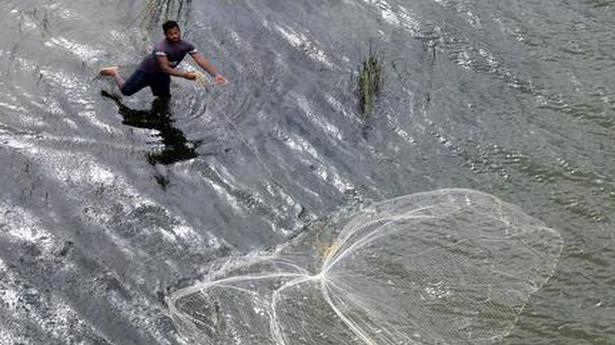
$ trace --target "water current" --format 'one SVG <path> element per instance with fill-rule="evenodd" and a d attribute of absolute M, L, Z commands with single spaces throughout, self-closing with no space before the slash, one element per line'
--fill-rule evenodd
<path fill-rule="evenodd" d="M 511 330 L 496 344 L 615 344 L 615 251 L 614 246 L 615 172 L 615 3 L 608 0 L 293 0 L 122 0 L 0 0 L 0 262 L 0 344 L 191 344 L 171 316 L 168 303 L 172 295 L 207 278 L 213 264 L 227 258 L 266 253 L 321 224 L 330 224 L 371 204 L 404 195 L 447 188 L 478 190 L 513 204 L 560 234 L 564 245 L 552 276 L 543 287 L 531 295 Z M 193 43 L 231 83 L 221 86 L 174 79 L 169 103 L 154 99 L 148 90 L 118 100 L 113 82 L 96 74 L 101 67 L 117 64 L 127 76 L 162 35 L 160 24 L 166 19 L 178 19 L 185 39 Z M 383 65 L 383 80 L 371 114 L 362 116 L 357 95 L 357 69 L 372 50 Z M 188 57 L 179 68 L 196 69 Z M 473 344 L 462 339 L 445 344 Z"/>

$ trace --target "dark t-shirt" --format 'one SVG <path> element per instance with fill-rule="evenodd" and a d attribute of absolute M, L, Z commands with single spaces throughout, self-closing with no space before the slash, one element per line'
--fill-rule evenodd
<path fill-rule="evenodd" d="M 138 70 L 149 73 L 160 73 L 162 72 L 157 59 L 158 56 L 167 56 L 170 65 L 173 69 L 182 61 L 186 54 L 193 54 L 197 52 L 196 48 L 191 43 L 181 40 L 175 43 L 171 43 L 166 38 L 154 46 L 153 52 L 144 58 L 139 67 Z"/>

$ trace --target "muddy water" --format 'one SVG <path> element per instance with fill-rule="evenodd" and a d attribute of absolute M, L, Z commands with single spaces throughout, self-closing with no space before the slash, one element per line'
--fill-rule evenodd
<path fill-rule="evenodd" d="M 182 339 L 167 314 L 164 296 L 203 277 L 213 260 L 270 248 L 304 231 L 313 222 L 362 205 L 406 194 L 450 187 L 477 189 L 519 206 L 561 233 L 566 243 L 556 273 L 547 286 L 531 298 L 515 329 L 501 344 L 615 344 L 613 213 L 615 206 L 615 130 L 613 80 L 615 41 L 614 7 L 609 1 L 453 0 L 219 1 L 30 1 L 0 0 L 2 18 L 0 42 L 0 259 L 0 344 L 182 344 Z M 100 92 L 118 93 L 111 81 L 97 76 L 98 68 L 116 63 L 127 76 L 161 36 L 158 24 L 166 18 L 178 19 L 187 38 L 232 81 L 226 88 L 174 79 L 170 104 L 159 105 L 146 90 L 117 103 Z M 372 115 L 361 117 L 355 92 L 356 69 L 371 47 L 377 49 L 384 66 L 384 81 Z"/>

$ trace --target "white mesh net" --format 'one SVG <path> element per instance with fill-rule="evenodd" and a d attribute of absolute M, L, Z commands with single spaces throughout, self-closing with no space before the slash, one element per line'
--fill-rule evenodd
<path fill-rule="evenodd" d="M 322 229 L 305 235 L 271 255 L 236 259 L 214 274 L 211 280 L 176 292 L 168 300 L 175 323 L 198 344 L 214 344 L 492 344 L 510 332 L 531 294 L 543 286 L 552 274 L 563 244 L 560 235 L 524 213 L 517 207 L 480 192 L 455 189 L 410 195 L 375 204 L 353 217 L 338 231 Z M 328 235 L 332 240 L 325 250 L 313 239 Z"/>

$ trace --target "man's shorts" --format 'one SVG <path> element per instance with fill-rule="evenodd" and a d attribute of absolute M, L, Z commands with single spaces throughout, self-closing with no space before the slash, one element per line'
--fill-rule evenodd
<path fill-rule="evenodd" d="M 170 81 L 171 79 L 169 75 L 165 73 L 148 73 L 137 69 L 128 79 L 124 84 L 121 90 L 122 94 L 128 96 L 132 95 L 145 87 L 149 86 L 154 96 L 163 97 L 170 97 Z"/>

